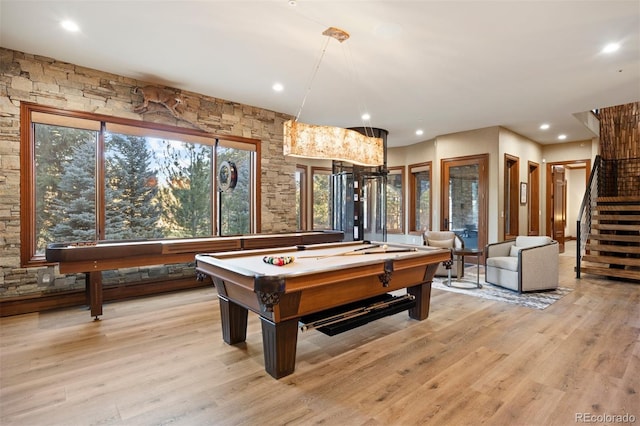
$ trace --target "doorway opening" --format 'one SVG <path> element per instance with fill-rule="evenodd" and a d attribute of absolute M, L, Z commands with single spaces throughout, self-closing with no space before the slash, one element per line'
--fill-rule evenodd
<path fill-rule="evenodd" d="M 540 217 L 541 213 L 540 208 L 540 168 L 538 163 L 528 161 L 528 186 L 529 194 L 528 199 L 529 203 L 527 209 L 528 235 L 533 236 L 540 235 Z"/>
<path fill-rule="evenodd" d="M 565 240 L 576 239 L 576 225 L 578 212 L 587 186 L 591 167 L 591 159 L 546 163 L 546 213 L 547 223 L 546 234 L 559 242 L 559 249 L 562 254 L 565 249 Z"/>
<path fill-rule="evenodd" d="M 504 160 L 504 240 L 515 239 L 519 233 L 519 204 L 520 200 L 519 169 L 519 158 L 505 153 Z"/>

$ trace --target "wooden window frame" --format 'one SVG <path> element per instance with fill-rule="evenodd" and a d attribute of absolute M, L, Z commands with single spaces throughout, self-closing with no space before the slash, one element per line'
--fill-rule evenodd
<path fill-rule="evenodd" d="M 405 229 L 405 172 L 405 166 L 396 166 L 394 167 L 389 167 L 387 177 L 387 188 L 385 188 L 385 192 L 389 185 L 388 177 L 391 175 L 395 175 L 399 174 L 401 183 L 400 192 L 400 229 L 389 229 L 387 226 L 386 232 L 392 234 L 403 234 Z M 388 213 L 389 203 L 388 196 L 387 198 L 385 207 Z M 385 214 L 385 221 L 386 219 L 386 212 Z"/>
<path fill-rule="evenodd" d="M 331 225 L 325 228 L 319 229 L 315 229 L 314 216 L 315 194 L 313 190 L 313 184 L 315 175 L 318 174 L 326 175 L 330 178 L 332 174 L 332 169 L 329 167 L 318 167 L 312 166 L 311 169 L 310 181 L 311 189 L 310 215 L 311 219 L 311 230 L 328 230 L 332 229 Z M 332 221 L 332 209 L 331 200 L 329 200 L 329 220 Z M 331 196 L 331 184 L 330 182 L 329 192 L 329 196 Z"/>
<path fill-rule="evenodd" d="M 410 175 L 409 184 L 409 191 L 410 195 L 409 204 L 409 232 L 423 232 L 432 229 L 433 211 L 433 205 L 432 198 L 433 190 L 432 167 L 432 161 L 420 163 L 411 164 L 407 167 Z M 416 174 L 424 171 L 428 171 L 429 179 L 429 222 L 426 226 L 426 229 L 417 229 L 417 219 L 418 215 L 417 210 L 418 206 L 417 199 L 417 181 Z"/>
<path fill-rule="evenodd" d="M 295 200 L 299 203 L 299 216 L 300 230 L 307 230 L 308 224 L 307 218 L 308 206 L 308 199 L 307 195 L 308 191 L 308 166 L 301 164 L 296 164 L 296 172 L 300 174 L 300 190 L 299 199 Z"/>

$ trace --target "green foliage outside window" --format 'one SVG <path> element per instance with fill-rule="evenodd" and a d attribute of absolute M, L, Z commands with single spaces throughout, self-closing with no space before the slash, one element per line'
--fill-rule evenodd
<path fill-rule="evenodd" d="M 330 196 L 330 183 L 331 175 L 328 173 L 322 173 L 314 172 L 312 177 L 313 189 L 313 229 L 315 230 L 332 229 L 330 207 L 331 203 Z"/>
<path fill-rule="evenodd" d="M 388 231 L 395 232 L 402 232 L 403 224 L 402 187 L 402 174 L 390 174 L 387 176 L 386 195 L 386 226 Z"/>
<path fill-rule="evenodd" d="M 40 124 L 35 125 L 35 165 L 36 245 L 38 253 L 43 253 L 47 243 L 54 241 L 81 241 L 94 240 L 96 235 L 96 211 L 95 160 L 97 133 L 93 131 Z"/>
<path fill-rule="evenodd" d="M 414 174 L 416 182 L 416 187 L 417 209 L 415 229 L 424 231 L 429 229 L 430 225 L 430 213 L 431 209 L 430 200 L 430 187 L 429 172 L 419 172 Z"/>
<path fill-rule="evenodd" d="M 158 197 L 157 170 L 152 167 L 153 157 L 152 152 L 142 137 L 113 134 L 107 133 L 105 140 L 105 240 L 116 240 L 150 238 L 159 238 L 164 236 L 160 221 L 163 208 Z"/>
<path fill-rule="evenodd" d="M 251 228 L 249 211 L 251 206 L 250 201 L 251 177 L 251 153 L 248 151 L 230 148 L 218 147 L 218 154 L 217 163 L 220 164 L 225 161 L 235 164 L 237 171 L 237 182 L 233 190 L 220 193 L 220 235 L 239 235 L 249 233 Z"/>
<path fill-rule="evenodd" d="M 98 131 L 35 123 L 34 127 L 35 135 L 35 198 L 36 254 L 43 254 L 48 242 L 82 242 L 102 239 L 113 240 L 209 236 L 213 235 L 214 207 L 217 192 L 213 170 L 215 151 L 213 146 L 147 137 L 104 132 L 103 164 L 98 163 Z M 221 235 L 245 234 L 251 231 L 251 219 L 252 151 L 218 146 L 218 161 L 230 161 L 237 165 L 238 183 L 232 192 L 219 193 Z M 104 182 L 98 182 L 98 166 L 103 170 Z M 104 212 L 103 231 L 99 231 L 101 220 L 100 211 Z M 99 193 L 104 193 L 104 202 L 100 198 Z"/>
<path fill-rule="evenodd" d="M 213 147 L 209 146 L 168 141 L 162 141 L 164 152 L 161 168 L 164 184 L 161 183 L 160 198 L 163 214 L 163 223 L 166 237 L 195 237 L 208 236 L 212 234 L 212 205 L 211 201 L 212 187 L 212 165 Z"/>

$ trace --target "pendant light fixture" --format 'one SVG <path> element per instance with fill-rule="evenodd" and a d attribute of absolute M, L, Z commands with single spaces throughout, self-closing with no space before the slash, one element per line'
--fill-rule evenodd
<path fill-rule="evenodd" d="M 345 31 L 334 27 L 330 27 L 322 33 L 327 39 L 316 67 L 295 120 L 289 120 L 284 123 L 283 134 L 283 152 L 285 156 L 290 156 L 307 158 L 328 159 L 348 162 L 364 166 L 380 166 L 384 164 L 384 150 L 385 145 L 382 138 L 370 137 L 357 131 L 339 127 L 315 125 L 302 123 L 298 121 L 308 95 L 327 48 L 328 43 L 332 38 L 343 44 L 351 36 Z"/>

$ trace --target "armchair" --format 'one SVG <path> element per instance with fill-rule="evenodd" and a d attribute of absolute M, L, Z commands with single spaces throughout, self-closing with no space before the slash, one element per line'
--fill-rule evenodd
<path fill-rule="evenodd" d="M 452 231 L 425 231 L 423 235 L 424 245 L 440 248 L 447 248 L 451 249 L 456 248 L 464 248 L 464 243 L 462 239 Z M 459 280 L 463 275 L 464 267 L 460 256 L 453 256 L 452 252 L 452 257 L 453 263 L 450 270 L 452 276 L 456 276 Z M 437 276 L 448 276 L 449 272 L 441 262 L 438 267 L 435 274 Z"/>
<path fill-rule="evenodd" d="M 485 251 L 485 282 L 521 292 L 555 289 L 558 285 L 559 264 L 558 253 L 558 243 L 547 236 L 518 236 L 515 240 L 511 240 L 487 245 Z"/>

